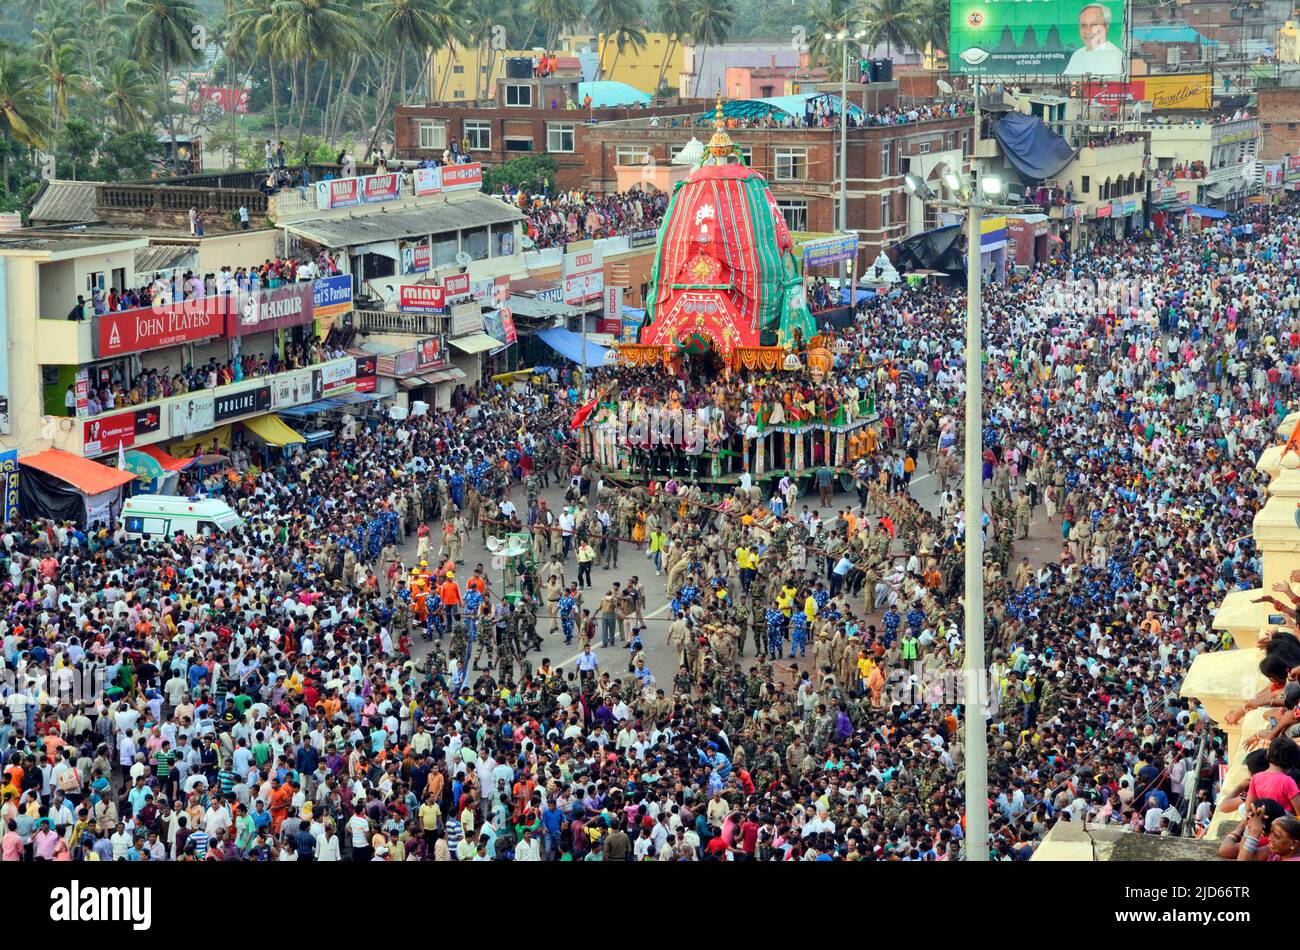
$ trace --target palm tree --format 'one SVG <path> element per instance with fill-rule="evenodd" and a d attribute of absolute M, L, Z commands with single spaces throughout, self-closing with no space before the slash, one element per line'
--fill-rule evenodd
<path fill-rule="evenodd" d="M 809 39 L 809 66 L 825 66 L 828 70 L 832 81 L 839 80 L 843 57 L 839 42 L 827 39 L 828 35 L 834 36 L 838 31 L 847 29 L 854 16 L 848 0 L 826 0 L 812 9 Z"/>
<path fill-rule="evenodd" d="M 179 172 L 174 114 L 170 83 L 172 67 L 196 63 L 200 59 L 199 52 L 193 45 L 193 28 L 200 23 L 200 17 L 192 0 L 125 0 L 125 11 L 135 22 L 133 41 L 135 54 L 138 58 L 158 61 L 162 108 L 165 112 L 171 149 L 171 160 L 173 175 Z"/>
<path fill-rule="evenodd" d="M 913 16 L 920 26 L 916 38 L 923 45 L 928 44 L 932 56 L 936 53 L 942 51 L 946 53 L 949 45 L 950 19 L 950 0 L 917 0 L 913 9 Z"/>
<path fill-rule="evenodd" d="M 16 143 L 31 148 L 44 149 L 49 131 L 46 104 L 42 93 L 41 68 L 32 57 L 0 50 L 0 138 L 7 144 Z M 5 194 L 9 194 L 9 161 L 10 149 L 5 147 L 3 163 L 3 186 Z"/>
<path fill-rule="evenodd" d="M 68 118 L 68 92 L 70 87 L 84 89 L 88 86 L 87 78 L 78 71 L 80 59 L 78 49 L 68 42 L 51 51 L 42 59 L 41 67 L 48 85 L 51 109 L 55 124 L 54 132 L 56 138 L 62 121 Z"/>
<path fill-rule="evenodd" d="M 578 0 L 532 0 L 531 5 L 535 18 L 543 23 L 546 29 L 546 39 L 545 48 L 548 52 L 552 50 L 560 33 L 573 27 L 583 19 L 582 8 Z"/>
<path fill-rule="evenodd" d="M 148 84 L 138 64 L 132 59 L 114 60 L 106 73 L 101 76 L 97 83 L 97 96 L 106 113 L 118 128 L 145 129 L 149 95 Z"/>
<path fill-rule="evenodd" d="M 612 65 L 606 70 L 605 53 L 611 40 L 618 40 L 620 53 L 628 44 L 644 48 L 645 37 L 639 0 L 593 0 L 588 19 L 601 39 L 598 49 L 598 62 L 601 72 L 601 78 L 608 78 L 608 72 L 612 72 Z"/>
<path fill-rule="evenodd" d="M 893 48 L 915 48 L 918 44 L 916 37 L 918 27 L 912 10 L 908 5 L 908 0 L 868 0 L 862 11 L 862 27 L 865 33 L 864 44 L 871 48 L 884 43 L 887 48 L 887 56 L 892 56 Z"/>
<path fill-rule="evenodd" d="M 427 58 L 428 48 L 440 46 L 447 40 L 445 18 L 440 15 L 438 0 L 372 0 L 366 4 L 366 11 L 375 17 L 375 27 L 381 42 L 395 46 L 400 50 L 400 72 L 399 101 L 405 101 L 408 89 L 406 81 L 407 51 L 414 48 Z"/>
<path fill-rule="evenodd" d="M 695 46 L 700 47 L 720 46 L 725 42 L 735 21 L 736 15 L 732 0 L 694 0 L 689 17 L 689 32 Z M 698 89 L 701 72 L 697 66 L 694 94 L 698 96 Z"/>
<path fill-rule="evenodd" d="M 298 148 L 302 145 L 309 97 L 309 79 L 313 62 L 334 63 L 360 42 L 355 28 L 354 13 L 342 0 L 277 0 L 272 7 L 273 19 L 272 36 L 275 49 L 292 62 L 302 64 L 297 137 Z"/>
<path fill-rule="evenodd" d="M 658 29 L 668 36 L 670 42 L 666 45 L 655 88 L 656 93 L 663 85 L 665 73 L 672 54 L 680 44 L 681 38 L 689 32 L 690 6 L 688 0 L 660 0 L 658 11 Z"/>
<path fill-rule="evenodd" d="M 276 141 L 280 138 L 280 124 L 276 63 L 277 57 L 273 38 L 275 22 L 274 7 L 276 0 L 243 0 L 243 5 L 233 14 L 228 49 L 237 52 L 241 59 L 250 62 L 255 58 L 266 61 L 270 87 L 272 119 Z"/>

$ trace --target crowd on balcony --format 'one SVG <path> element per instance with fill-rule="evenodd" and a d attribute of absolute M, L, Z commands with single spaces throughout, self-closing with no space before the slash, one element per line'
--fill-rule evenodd
<path fill-rule="evenodd" d="M 517 207 L 526 215 L 526 235 L 534 249 L 561 247 L 570 242 L 624 235 L 641 230 L 658 228 L 668 204 L 668 197 L 665 193 L 635 190 L 623 193 L 600 194 L 574 190 L 551 196 L 542 191 L 535 192 L 507 185 L 498 198 Z"/>
<path fill-rule="evenodd" d="M 757 117 L 728 117 L 723 120 L 727 129 L 839 128 L 838 98 L 833 102 L 826 98 L 809 102 L 802 116 L 772 111 Z M 890 106 L 872 113 L 866 113 L 858 109 L 849 109 L 848 128 L 891 126 L 964 116 L 970 114 L 969 106 L 954 99 L 938 103 L 903 108 Z M 691 119 L 670 119 L 670 126 L 691 123 L 698 126 L 714 126 L 715 115 L 711 112 Z"/>
<path fill-rule="evenodd" d="M 1208 169 L 1204 162 L 1199 160 L 1195 160 L 1190 162 L 1177 163 L 1173 168 L 1173 177 L 1176 179 L 1189 179 L 1191 180 L 1202 179 L 1206 177 Z"/>
<path fill-rule="evenodd" d="M 160 276 L 135 288 L 119 288 L 112 286 L 106 291 L 94 289 L 89 304 L 81 294 L 67 317 L 71 320 L 84 320 L 90 315 L 169 305 L 174 302 L 242 293 L 254 293 L 292 283 L 310 281 L 343 273 L 334 257 L 326 251 L 316 255 L 267 259 L 257 265 L 236 267 L 224 266 L 217 272 L 175 271 L 168 277 Z"/>
<path fill-rule="evenodd" d="M 268 376 L 347 356 L 346 351 L 326 344 L 314 337 L 304 344 L 287 343 L 282 355 L 273 350 L 269 353 L 244 354 L 237 358 L 222 362 L 213 357 L 205 364 L 178 367 L 175 372 L 167 365 L 160 370 L 148 369 L 126 380 L 117 368 L 106 384 L 91 388 L 88 398 L 87 414 L 92 416 L 198 390 L 211 389 L 252 378 Z M 69 416 L 75 413 L 75 400 L 69 397 L 66 408 Z M 74 388 L 69 386 L 69 394 L 75 394 Z"/>

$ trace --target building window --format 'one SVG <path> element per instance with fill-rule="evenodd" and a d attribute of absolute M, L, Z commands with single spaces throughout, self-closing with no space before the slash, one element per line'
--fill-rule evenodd
<path fill-rule="evenodd" d="M 760 87 L 761 97 L 768 98 L 774 96 L 774 87 L 770 85 L 765 85 Z"/>
<path fill-rule="evenodd" d="M 459 236 L 457 232 L 445 232 L 432 236 L 433 258 L 433 267 L 440 267 L 448 266 L 455 263 L 456 257 L 460 249 L 459 242 Z"/>
<path fill-rule="evenodd" d="M 482 260 L 489 258 L 489 231 L 487 227 L 462 231 L 462 248 L 474 260 Z"/>
<path fill-rule="evenodd" d="M 470 151 L 491 151 L 491 125 L 490 121 L 466 120 L 463 124 L 463 133 L 468 142 Z"/>
<path fill-rule="evenodd" d="M 455 64 L 457 65 L 453 65 L 453 74 L 464 74 L 464 69 L 463 65 Z"/>
<path fill-rule="evenodd" d="M 509 107 L 532 107 L 532 89 L 531 85 L 512 84 L 505 87 L 505 105 Z"/>
<path fill-rule="evenodd" d="M 457 88 L 453 90 L 453 98 L 461 99 L 465 98 L 465 90 Z"/>
<path fill-rule="evenodd" d="M 889 177 L 892 175 L 891 164 L 891 146 L 887 145 L 882 147 L 881 152 L 881 177 Z"/>
<path fill-rule="evenodd" d="M 418 132 L 419 148 L 425 150 L 441 150 L 446 148 L 446 127 L 444 123 L 431 121 L 420 121 L 418 125 Z"/>
<path fill-rule="evenodd" d="M 571 153 L 575 151 L 575 126 L 570 123 L 553 123 L 547 125 L 547 151 L 554 153 Z"/>
<path fill-rule="evenodd" d="M 504 141 L 505 150 L 509 152 L 533 152 L 533 140 L 530 138 L 516 138 L 506 137 Z"/>
<path fill-rule="evenodd" d="M 880 225 L 882 229 L 890 227 L 890 205 L 891 195 L 886 194 L 881 196 L 881 216 Z"/>
<path fill-rule="evenodd" d="M 650 146 L 644 145 L 621 145 L 616 147 L 616 165 L 643 165 L 649 162 L 651 154 Z"/>
<path fill-rule="evenodd" d="M 807 150 L 803 148 L 777 148 L 775 153 L 774 172 L 776 180 L 805 180 L 807 176 Z"/>
<path fill-rule="evenodd" d="M 777 206 L 783 217 L 788 229 L 795 231 L 808 231 L 808 204 L 806 200 L 784 199 L 777 199 Z"/>
<path fill-rule="evenodd" d="M 1081 193 L 1086 194 L 1090 191 L 1090 176 L 1085 175 L 1081 177 L 1081 182 L 1080 189 Z"/>
<path fill-rule="evenodd" d="M 930 153 L 931 149 L 931 142 L 925 142 L 917 145 L 917 154 L 921 154 L 921 155 Z"/>
<path fill-rule="evenodd" d="M 968 130 L 962 132 L 962 149 L 963 155 L 968 154 L 970 151 L 971 132 Z"/>

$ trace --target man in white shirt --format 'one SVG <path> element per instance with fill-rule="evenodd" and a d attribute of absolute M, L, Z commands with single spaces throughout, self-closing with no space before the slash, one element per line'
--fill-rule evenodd
<path fill-rule="evenodd" d="M 1099 3 L 1084 7 L 1079 14 L 1079 33 L 1084 46 L 1075 51 L 1064 71 L 1065 75 L 1119 76 L 1123 74 L 1123 59 L 1120 49 L 1108 40 L 1108 33 L 1111 23 L 1112 16 L 1109 8 Z"/>
<path fill-rule="evenodd" d="M 541 861 L 539 843 L 533 836 L 531 828 L 524 830 L 522 840 L 515 846 L 515 861 Z"/>

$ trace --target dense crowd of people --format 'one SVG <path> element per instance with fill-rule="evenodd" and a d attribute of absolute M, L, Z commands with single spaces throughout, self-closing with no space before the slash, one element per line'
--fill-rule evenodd
<path fill-rule="evenodd" d="M 725 117 L 724 124 L 727 129 L 806 128 L 831 128 L 839 126 L 838 97 L 827 96 L 810 100 L 806 105 L 802 116 L 773 110 L 757 116 Z M 912 123 L 970 115 L 969 107 L 956 99 L 941 102 L 929 103 L 908 107 L 889 106 L 872 113 L 867 113 L 857 108 L 850 109 L 847 121 L 848 127 L 854 128 L 901 125 Z M 715 115 L 711 111 L 692 120 L 695 125 L 714 126 Z M 670 124 L 677 125 L 679 120 L 672 119 Z"/>
<path fill-rule="evenodd" d="M 1179 834 L 1208 823 L 1222 739 L 1177 688 L 1195 656 L 1222 647 L 1211 613 L 1228 590 L 1258 585 L 1261 565 L 1247 528 L 1266 491 L 1253 463 L 1286 410 L 1300 352 L 1300 217 L 1292 204 L 1252 208 L 1198 234 L 1098 245 L 987 290 L 984 448 L 988 696 L 961 695 L 961 554 L 968 530 L 955 486 L 965 301 L 951 289 L 926 285 L 865 303 L 821 383 L 804 374 L 742 373 L 729 377 L 628 368 L 461 394 L 451 410 L 339 424 L 331 447 L 289 456 L 220 486 L 245 525 L 227 534 L 130 542 L 120 528 L 17 521 L 0 536 L 0 643 L 9 672 L 0 724 L 4 860 L 958 860 L 965 850 L 961 729 L 968 714 L 989 717 L 992 858 L 1023 861 L 1054 821 L 1103 822 L 1150 834 Z M 575 406 L 652 404 L 701 410 L 722 441 L 774 417 L 831 411 L 869 397 L 847 472 L 821 463 L 763 486 L 748 473 L 725 498 L 682 474 L 629 485 L 580 449 Z M 1294 742 L 1276 735 L 1243 797 L 1242 851 L 1285 857 L 1294 849 Z M 497 572 L 462 563 L 471 531 L 529 538 L 515 589 L 497 589 Z M 631 576 L 600 594 L 590 574 L 597 559 L 617 570 L 620 542 L 648 554 L 658 581 Z M 1059 554 L 1037 564 L 1015 553 L 1039 508 L 1060 538 Z M 913 496 L 920 457 L 941 480 L 937 512 Z M 652 635 L 672 644 L 677 664 L 652 669 L 645 644 Z M 1288 670 L 1300 664 L 1293 636 L 1278 632 L 1271 647 Z M 647 626 L 648 588 L 668 601 L 667 628 Z M 552 481 L 569 489 L 556 511 L 541 496 Z M 573 666 L 552 661 L 555 648 L 580 651 Z M 809 477 L 820 498 L 800 500 Z"/>
<path fill-rule="evenodd" d="M 543 190 L 536 193 L 507 186 L 499 198 L 517 206 L 526 216 L 525 235 L 528 246 L 534 249 L 561 247 L 571 242 L 625 235 L 638 231 L 658 229 L 669 201 L 665 193 L 637 190 L 623 193 L 597 194 L 574 190 L 550 196 Z"/>

